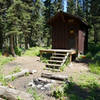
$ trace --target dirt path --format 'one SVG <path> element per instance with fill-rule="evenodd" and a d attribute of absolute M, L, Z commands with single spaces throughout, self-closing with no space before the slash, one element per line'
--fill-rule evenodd
<path fill-rule="evenodd" d="M 87 64 L 81 63 L 77 63 L 73 62 L 72 64 L 65 68 L 65 71 L 61 72 L 54 72 L 46 70 L 44 70 L 44 68 L 45 64 L 41 62 L 39 57 L 30 57 L 24 56 L 26 57 L 18 57 L 13 61 L 5 65 L 4 70 L 4 74 L 7 75 L 14 70 L 14 68 L 18 67 L 17 66 L 21 68 L 22 69 L 28 69 L 32 70 L 33 69 L 37 70 L 37 73 L 35 73 L 32 75 L 21 77 L 17 79 L 12 82 L 11 81 L 12 86 L 13 86 L 17 89 L 25 91 L 27 91 L 28 85 L 28 83 L 32 80 L 34 79 L 32 78 L 36 78 L 41 76 L 41 73 L 45 72 L 45 73 L 47 72 L 55 74 L 59 74 L 68 75 L 69 77 L 73 77 L 74 80 L 78 80 L 78 77 L 77 76 L 81 75 L 83 73 L 87 73 L 89 70 Z M 46 99 L 51 100 L 56 100 L 52 97 L 48 96 L 43 93 L 44 97 L 45 96 L 43 100 L 48 100 Z M 42 92 L 41 93 L 42 95 Z"/>

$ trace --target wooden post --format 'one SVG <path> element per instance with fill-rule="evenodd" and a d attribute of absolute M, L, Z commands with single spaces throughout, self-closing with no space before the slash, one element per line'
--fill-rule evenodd
<path fill-rule="evenodd" d="M 40 51 L 40 61 L 42 57 L 42 51 Z"/>
<path fill-rule="evenodd" d="M 70 54 L 70 62 L 72 62 L 72 54 Z"/>

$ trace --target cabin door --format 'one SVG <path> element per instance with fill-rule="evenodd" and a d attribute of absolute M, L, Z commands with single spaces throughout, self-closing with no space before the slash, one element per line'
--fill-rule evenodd
<path fill-rule="evenodd" d="M 68 49 L 76 49 L 76 39 L 75 35 L 69 35 L 68 38 Z"/>

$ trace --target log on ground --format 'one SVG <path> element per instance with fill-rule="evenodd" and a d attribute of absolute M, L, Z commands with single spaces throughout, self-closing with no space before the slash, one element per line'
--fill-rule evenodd
<path fill-rule="evenodd" d="M 57 75 L 53 74 L 47 73 L 43 73 L 42 72 L 41 77 L 43 77 L 51 79 L 60 80 L 61 81 L 68 80 L 68 76 L 66 75 L 59 75 L 55 74 Z"/>
<path fill-rule="evenodd" d="M 22 71 L 11 75 L 5 76 L 5 79 L 9 80 L 10 79 L 13 77 L 16 78 L 23 76 L 27 73 L 32 74 L 36 72 L 36 70 L 31 70 L 26 69 L 22 70 Z"/>
<path fill-rule="evenodd" d="M 9 88 L 4 86 L 0 86 L 0 97 L 2 98 L 6 98 L 8 100 L 20 100 L 18 99 L 25 100 L 33 100 L 31 95 L 27 93 L 22 91 Z"/>

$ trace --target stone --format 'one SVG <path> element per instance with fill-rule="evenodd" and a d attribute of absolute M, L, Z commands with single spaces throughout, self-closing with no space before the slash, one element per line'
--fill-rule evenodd
<path fill-rule="evenodd" d="M 41 88 L 43 86 L 39 84 L 38 86 L 37 84 L 37 88 Z"/>
<path fill-rule="evenodd" d="M 45 87 L 41 87 L 41 90 L 45 90 Z"/>

